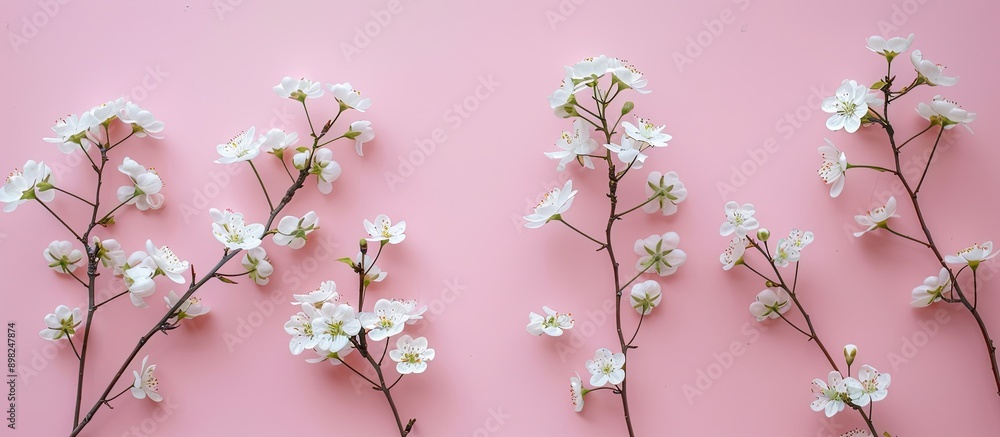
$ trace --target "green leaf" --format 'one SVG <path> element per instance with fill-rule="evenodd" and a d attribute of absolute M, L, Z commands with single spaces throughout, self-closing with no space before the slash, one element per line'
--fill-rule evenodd
<path fill-rule="evenodd" d="M 238 284 L 238 283 L 227 277 L 216 274 L 215 277 L 221 281 L 221 282 L 229 284 Z"/>
<path fill-rule="evenodd" d="M 879 90 L 887 84 L 884 81 L 880 80 L 871 85 L 870 89 L 877 90 Z"/>
<path fill-rule="evenodd" d="M 96 223 L 104 227 L 115 224 L 115 220 L 113 215 L 107 217 Z"/>

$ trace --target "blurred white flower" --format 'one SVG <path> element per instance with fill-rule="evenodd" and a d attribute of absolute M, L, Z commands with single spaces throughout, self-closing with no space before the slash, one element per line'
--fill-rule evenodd
<path fill-rule="evenodd" d="M 182 303 L 172 319 L 175 322 L 185 319 L 191 319 L 208 313 L 211 308 L 202 304 L 199 297 L 191 296 Z M 172 289 L 164 299 L 168 309 L 173 307 L 179 302 L 180 298 Z"/>
<path fill-rule="evenodd" d="M 571 207 L 574 195 L 578 192 L 572 189 L 572 181 L 569 179 L 561 189 L 557 187 L 553 189 L 544 195 L 541 201 L 537 204 L 533 213 L 523 217 L 526 220 L 525 227 L 530 228 L 539 228 L 549 221 L 557 218 Z"/>
<path fill-rule="evenodd" d="M 161 139 L 164 137 L 160 133 L 164 128 L 164 123 L 155 119 L 151 112 L 143 109 L 131 102 L 127 102 L 119 112 L 118 117 L 123 123 L 130 124 L 134 133 L 137 138 L 148 136 L 155 139 Z"/>
<path fill-rule="evenodd" d="M 318 217 L 314 211 L 309 211 L 301 218 L 293 216 L 285 216 L 280 220 L 277 228 L 277 232 L 273 236 L 274 243 L 280 246 L 287 246 L 293 249 L 298 249 L 304 246 L 307 239 L 307 235 L 318 228 Z"/>
<path fill-rule="evenodd" d="M 889 218 L 896 217 L 900 217 L 895 213 L 896 209 L 896 198 L 890 197 L 885 206 L 874 208 L 864 215 L 859 215 L 855 216 L 856 222 L 863 226 L 867 226 L 866 230 L 853 233 L 855 237 L 860 237 L 864 234 L 878 228 L 887 228 L 887 222 Z"/>
<path fill-rule="evenodd" d="M 721 236 L 727 236 L 735 233 L 737 237 L 745 237 L 748 231 L 759 228 L 759 221 L 752 216 L 756 213 L 753 205 L 748 203 L 741 206 L 733 201 L 728 201 L 725 206 L 725 212 L 727 220 L 721 225 L 720 230 Z"/>
<path fill-rule="evenodd" d="M 302 102 L 307 98 L 318 98 L 322 96 L 324 92 L 321 84 L 307 79 L 295 79 L 286 75 L 279 84 L 273 87 L 274 92 L 280 97 L 288 98 Z"/>
<path fill-rule="evenodd" d="M 647 315 L 651 313 L 652 309 L 658 306 L 662 299 L 661 287 L 659 283 L 653 280 L 648 280 L 634 285 L 633 286 L 630 293 L 630 299 L 632 307 L 638 312 L 643 315 Z"/>
<path fill-rule="evenodd" d="M 959 77 L 950 77 L 944 75 L 944 67 L 939 64 L 935 64 L 929 60 L 924 59 L 920 50 L 914 50 L 910 55 L 912 63 L 918 75 L 918 82 L 926 83 L 931 86 L 950 86 L 955 85 L 958 81 Z"/>
<path fill-rule="evenodd" d="M 82 312 L 79 307 L 71 310 L 65 305 L 58 305 L 53 314 L 49 314 L 44 317 L 44 322 L 47 328 L 40 332 L 40 336 L 47 340 L 55 341 L 65 337 L 68 338 L 75 334 L 75 330 L 83 320 Z"/>
<path fill-rule="evenodd" d="M 818 151 L 824 161 L 818 172 L 820 176 L 827 185 L 831 185 L 830 192 L 831 197 L 838 197 L 842 191 L 845 183 L 845 178 L 844 174 L 848 167 L 846 155 L 835 147 L 829 139 L 825 139 L 827 145 L 818 147 Z"/>
<path fill-rule="evenodd" d="M 561 336 L 565 329 L 571 329 L 575 322 L 570 313 L 559 313 L 544 305 L 543 309 L 546 314 L 545 316 L 532 312 L 529 313 L 529 322 L 526 328 L 527 332 L 533 335 L 539 336 L 544 334 L 551 336 Z"/>
<path fill-rule="evenodd" d="M 750 305 L 749 309 L 752 315 L 759 321 L 763 321 L 767 319 L 777 319 L 790 308 L 788 294 L 781 288 L 773 287 L 765 289 L 758 294 L 755 301 Z"/>
<path fill-rule="evenodd" d="M 43 251 L 43 255 L 48 263 L 48 267 L 59 273 L 69 274 L 75 271 L 83 257 L 83 252 L 78 249 L 74 248 L 72 243 L 64 240 L 63 241 L 55 240 Z"/>
<path fill-rule="evenodd" d="M 397 349 L 390 351 L 389 354 L 390 358 L 397 363 L 396 369 L 399 374 L 403 375 L 408 374 L 421 373 L 425 371 L 427 367 L 427 361 L 433 360 L 435 356 L 435 350 L 427 347 L 428 343 L 425 337 L 419 337 L 414 339 L 408 335 L 404 335 L 397 340 Z"/>
<path fill-rule="evenodd" d="M 29 200 L 37 199 L 44 202 L 49 202 L 53 200 L 56 191 L 51 187 L 54 180 L 49 167 L 42 162 L 36 162 L 28 159 L 24 166 L 24 171 L 15 170 L 9 174 L 4 185 L 0 190 L 0 202 L 5 203 L 4 212 L 12 212 L 20 205 Z"/>
<path fill-rule="evenodd" d="M 382 244 L 397 244 L 401 242 L 405 239 L 405 229 L 406 225 L 405 221 L 400 221 L 393 226 L 388 216 L 384 214 L 378 215 L 373 223 L 365 219 L 363 223 L 364 228 L 369 235 L 366 240 L 370 242 L 379 242 Z"/>
<path fill-rule="evenodd" d="M 947 268 L 942 267 L 938 275 L 926 277 L 922 285 L 914 288 L 911 293 L 912 299 L 911 305 L 915 307 L 925 307 L 942 299 L 943 295 L 952 291 L 952 285 L 950 273 Z"/>
<path fill-rule="evenodd" d="M 158 381 L 154 374 L 156 367 L 155 363 L 147 366 L 148 355 L 144 357 L 141 366 L 141 373 L 137 371 L 133 371 L 135 381 L 131 390 L 131 394 L 137 399 L 143 399 L 147 397 L 156 402 L 160 402 L 162 398 L 158 391 Z"/>
<path fill-rule="evenodd" d="M 596 151 L 599 146 L 596 140 L 590 136 L 590 131 L 582 119 L 576 119 L 573 124 L 573 132 L 563 131 L 560 137 L 554 145 L 562 150 L 554 152 L 545 152 L 544 154 L 551 159 L 558 159 L 557 171 L 564 171 L 567 164 L 575 160 L 585 167 L 591 169 L 595 168 L 592 159 L 589 155 Z"/>

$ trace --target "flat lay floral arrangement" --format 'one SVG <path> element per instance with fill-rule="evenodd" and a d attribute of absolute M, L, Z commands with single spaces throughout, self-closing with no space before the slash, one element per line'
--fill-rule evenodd
<path fill-rule="evenodd" d="M 168 421 L 185 420 L 193 435 L 206 435 L 191 418 L 214 414 L 211 408 L 238 410 L 232 432 L 273 434 L 260 424 L 283 420 L 289 432 L 366 432 L 372 435 L 687 435 L 677 424 L 697 415 L 727 413 L 701 399 L 715 385 L 738 401 L 747 430 L 766 425 L 771 435 L 912 436 L 912 421 L 993 416 L 1000 398 L 993 235 L 961 220 L 978 209 L 951 191 L 981 190 L 988 199 L 988 174 L 953 174 L 967 160 L 987 160 L 985 152 L 962 146 L 986 120 L 951 98 L 968 80 L 989 72 L 936 63 L 944 54 L 921 45 L 920 33 L 843 37 L 840 43 L 866 55 L 847 65 L 829 62 L 850 75 L 825 85 L 780 158 L 759 178 L 718 198 L 704 175 L 728 172 L 725 145 L 709 143 L 680 126 L 692 120 L 672 81 L 684 82 L 648 56 L 591 53 L 584 60 L 554 52 L 546 69 L 533 64 L 528 78 L 498 80 L 532 89 L 533 99 L 516 102 L 522 111 L 491 112 L 491 124 L 478 124 L 474 113 L 504 98 L 483 94 L 485 76 L 418 137 L 394 156 L 393 115 L 424 120 L 426 102 L 395 98 L 400 82 L 359 91 L 349 82 L 313 81 L 330 73 L 274 77 L 239 100 L 204 103 L 239 106 L 263 94 L 267 119 L 248 124 L 218 108 L 161 118 L 157 105 L 131 93 L 58 118 L 11 168 L 0 190 L 4 230 L 17 229 L 16 241 L 42 241 L 19 249 L 6 275 L 46 284 L 28 291 L 47 306 L 20 304 L 9 326 L 10 429 L 20 431 L 37 406 L 23 401 L 40 384 L 61 389 L 47 394 L 44 424 L 58 435 L 154 435 Z M 971 409 L 932 394 L 958 369 L 981 405 Z M 172 139 L 186 130 L 185 117 L 227 130 L 225 136 L 190 144 Z M 207 168 L 226 176 L 214 194 L 171 189 Z M 967 346 L 936 357 L 939 372 L 899 364 L 935 353 L 932 341 Z M 733 326 L 734 316 L 745 322 L 724 353 L 707 333 L 715 326 Z M 473 133 L 476 139 L 508 134 L 513 152 L 457 140 Z M 844 311 L 830 299 L 882 313 L 877 321 Z M 382 31 L 405 17 L 387 9 L 372 18 Z M 713 130 L 744 129 L 724 113 L 713 119 Z M 453 191 L 424 190 L 419 178 L 434 176 Z M 723 107 L 732 96 L 707 90 L 701 97 Z M 444 96 L 452 91 L 416 82 L 405 85 Z M 353 84 L 377 87 L 378 80 L 351 75 Z M 815 430 L 786 429 L 787 423 L 816 423 Z M 512 215 L 508 204 L 523 198 L 528 206 Z M 725 422 L 699 424 L 706 436 Z M 690 364 L 703 355 L 713 357 L 708 367 Z M 237 369 L 242 365 L 257 369 L 251 377 Z M 807 204 L 792 192 L 809 192 Z"/>

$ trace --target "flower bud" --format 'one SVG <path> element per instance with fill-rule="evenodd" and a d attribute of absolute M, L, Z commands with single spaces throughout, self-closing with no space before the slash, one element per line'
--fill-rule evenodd
<path fill-rule="evenodd" d="M 850 366 L 852 365 L 855 359 L 858 349 L 854 344 L 849 344 L 844 347 L 844 354 L 847 365 Z"/>
<path fill-rule="evenodd" d="M 363 255 L 367 253 L 368 243 L 366 239 L 362 238 L 359 243 L 360 251 Z"/>
<path fill-rule="evenodd" d="M 623 105 L 621 111 L 621 115 L 625 115 L 631 112 L 634 108 L 634 103 L 630 101 L 626 101 Z"/>
<path fill-rule="evenodd" d="M 757 232 L 757 239 L 763 242 L 768 240 L 770 236 L 770 233 L 768 229 L 764 228 L 760 228 Z"/>

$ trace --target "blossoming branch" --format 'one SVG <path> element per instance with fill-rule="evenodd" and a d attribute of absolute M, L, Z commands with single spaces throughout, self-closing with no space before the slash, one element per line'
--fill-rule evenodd
<path fill-rule="evenodd" d="M 829 140 L 819 150 L 823 163 L 819 171 L 821 178 L 831 186 L 830 197 L 837 197 L 844 188 L 847 170 L 866 169 L 890 174 L 897 178 L 904 190 L 909 206 L 907 216 L 918 221 L 922 235 L 915 236 L 903 234 L 894 223 L 905 218 L 897 213 L 898 201 L 893 195 L 882 205 L 854 218 L 864 229 L 855 233 L 856 238 L 880 230 L 928 249 L 940 266 L 911 291 L 913 307 L 926 307 L 938 302 L 959 305 L 967 310 L 977 323 L 990 360 L 995 385 L 1000 396 L 1000 375 L 994 342 L 978 309 L 978 293 L 979 283 L 977 269 L 981 263 L 996 257 L 991 241 L 978 242 L 950 253 L 946 252 L 936 243 L 930 225 L 924 215 L 920 192 L 931 175 L 929 171 L 943 136 L 958 125 L 972 132 L 969 125 L 977 115 L 936 94 L 929 102 L 918 102 L 915 113 L 926 120 L 926 127 L 912 135 L 900 136 L 890 118 L 890 110 L 899 99 L 921 86 L 948 87 L 958 84 L 958 77 L 947 75 L 944 67 L 925 58 L 920 50 L 913 50 L 909 56 L 915 75 L 911 82 L 899 88 L 892 70 L 893 60 L 909 49 L 914 39 L 913 33 L 906 38 L 896 37 L 887 40 L 877 35 L 868 39 L 868 49 L 886 59 L 886 75 L 869 87 L 853 80 L 844 80 L 833 96 L 823 100 L 822 109 L 831 114 L 826 124 L 829 129 L 835 131 L 842 129 L 851 134 L 866 126 L 878 126 L 885 132 L 890 160 L 888 165 L 864 165 L 849 162 L 845 154 Z M 933 136 L 929 155 L 918 178 L 905 176 L 902 165 L 905 147 L 908 153 L 920 147 L 918 139 L 929 133 Z M 960 282 L 963 274 L 971 277 L 971 287 Z"/>
<path fill-rule="evenodd" d="M 687 191 L 675 172 L 650 172 L 644 185 L 646 200 L 627 209 L 618 209 L 618 185 L 631 171 L 643 168 L 649 151 L 667 147 L 670 136 L 648 119 L 636 118 L 635 123 L 621 120 L 634 110 L 634 102 L 626 101 L 617 109 L 612 109 L 613 101 L 625 90 L 648 95 L 647 81 L 637 69 L 623 60 L 602 56 L 585 60 L 566 68 L 561 87 L 548 97 L 549 102 L 557 117 L 574 119 L 571 131 L 563 132 L 556 142 L 557 151 L 544 153 L 549 159 L 557 160 L 557 171 L 563 171 L 575 163 L 586 171 L 596 169 L 595 161 L 607 166 L 609 213 L 602 237 L 595 237 L 568 222 L 564 216 L 570 208 L 577 193 L 571 180 L 547 193 L 531 215 L 525 217 L 527 228 L 539 228 L 549 222 L 558 222 L 597 245 L 597 250 L 607 252 L 614 281 L 615 317 L 618 344 L 613 348 L 600 347 L 585 365 L 591 376 L 588 383 L 594 388 L 586 388 L 578 375 L 570 379 L 571 399 L 578 413 L 583 409 L 585 396 L 596 391 L 608 391 L 620 397 L 628 435 L 634 436 L 627 392 L 626 360 L 629 350 L 636 348 L 634 344 L 643 320 L 662 302 L 661 284 L 653 279 L 637 282 L 644 275 L 669 276 L 686 260 L 686 253 L 679 249 L 680 236 L 674 232 L 655 234 L 635 242 L 633 248 L 636 255 L 635 274 L 626 274 L 620 270 L 613 238 L 614 226 L 627 215 L 636 210 L 668 216 L 677 212 L 677 204 L 687 199 Z M 558 336 L 573 326 L 574 320 L 570 314 L 543 307 L 545 315 L 530 313 L 527 331 L 534 335 Z M 634 329 L 626 328 L 622 312 L 625 293 L 630 288 L 626 301 L 639 315 Z M 582 104 L 577 95 L 590 97 L 594 106 Z"/>

